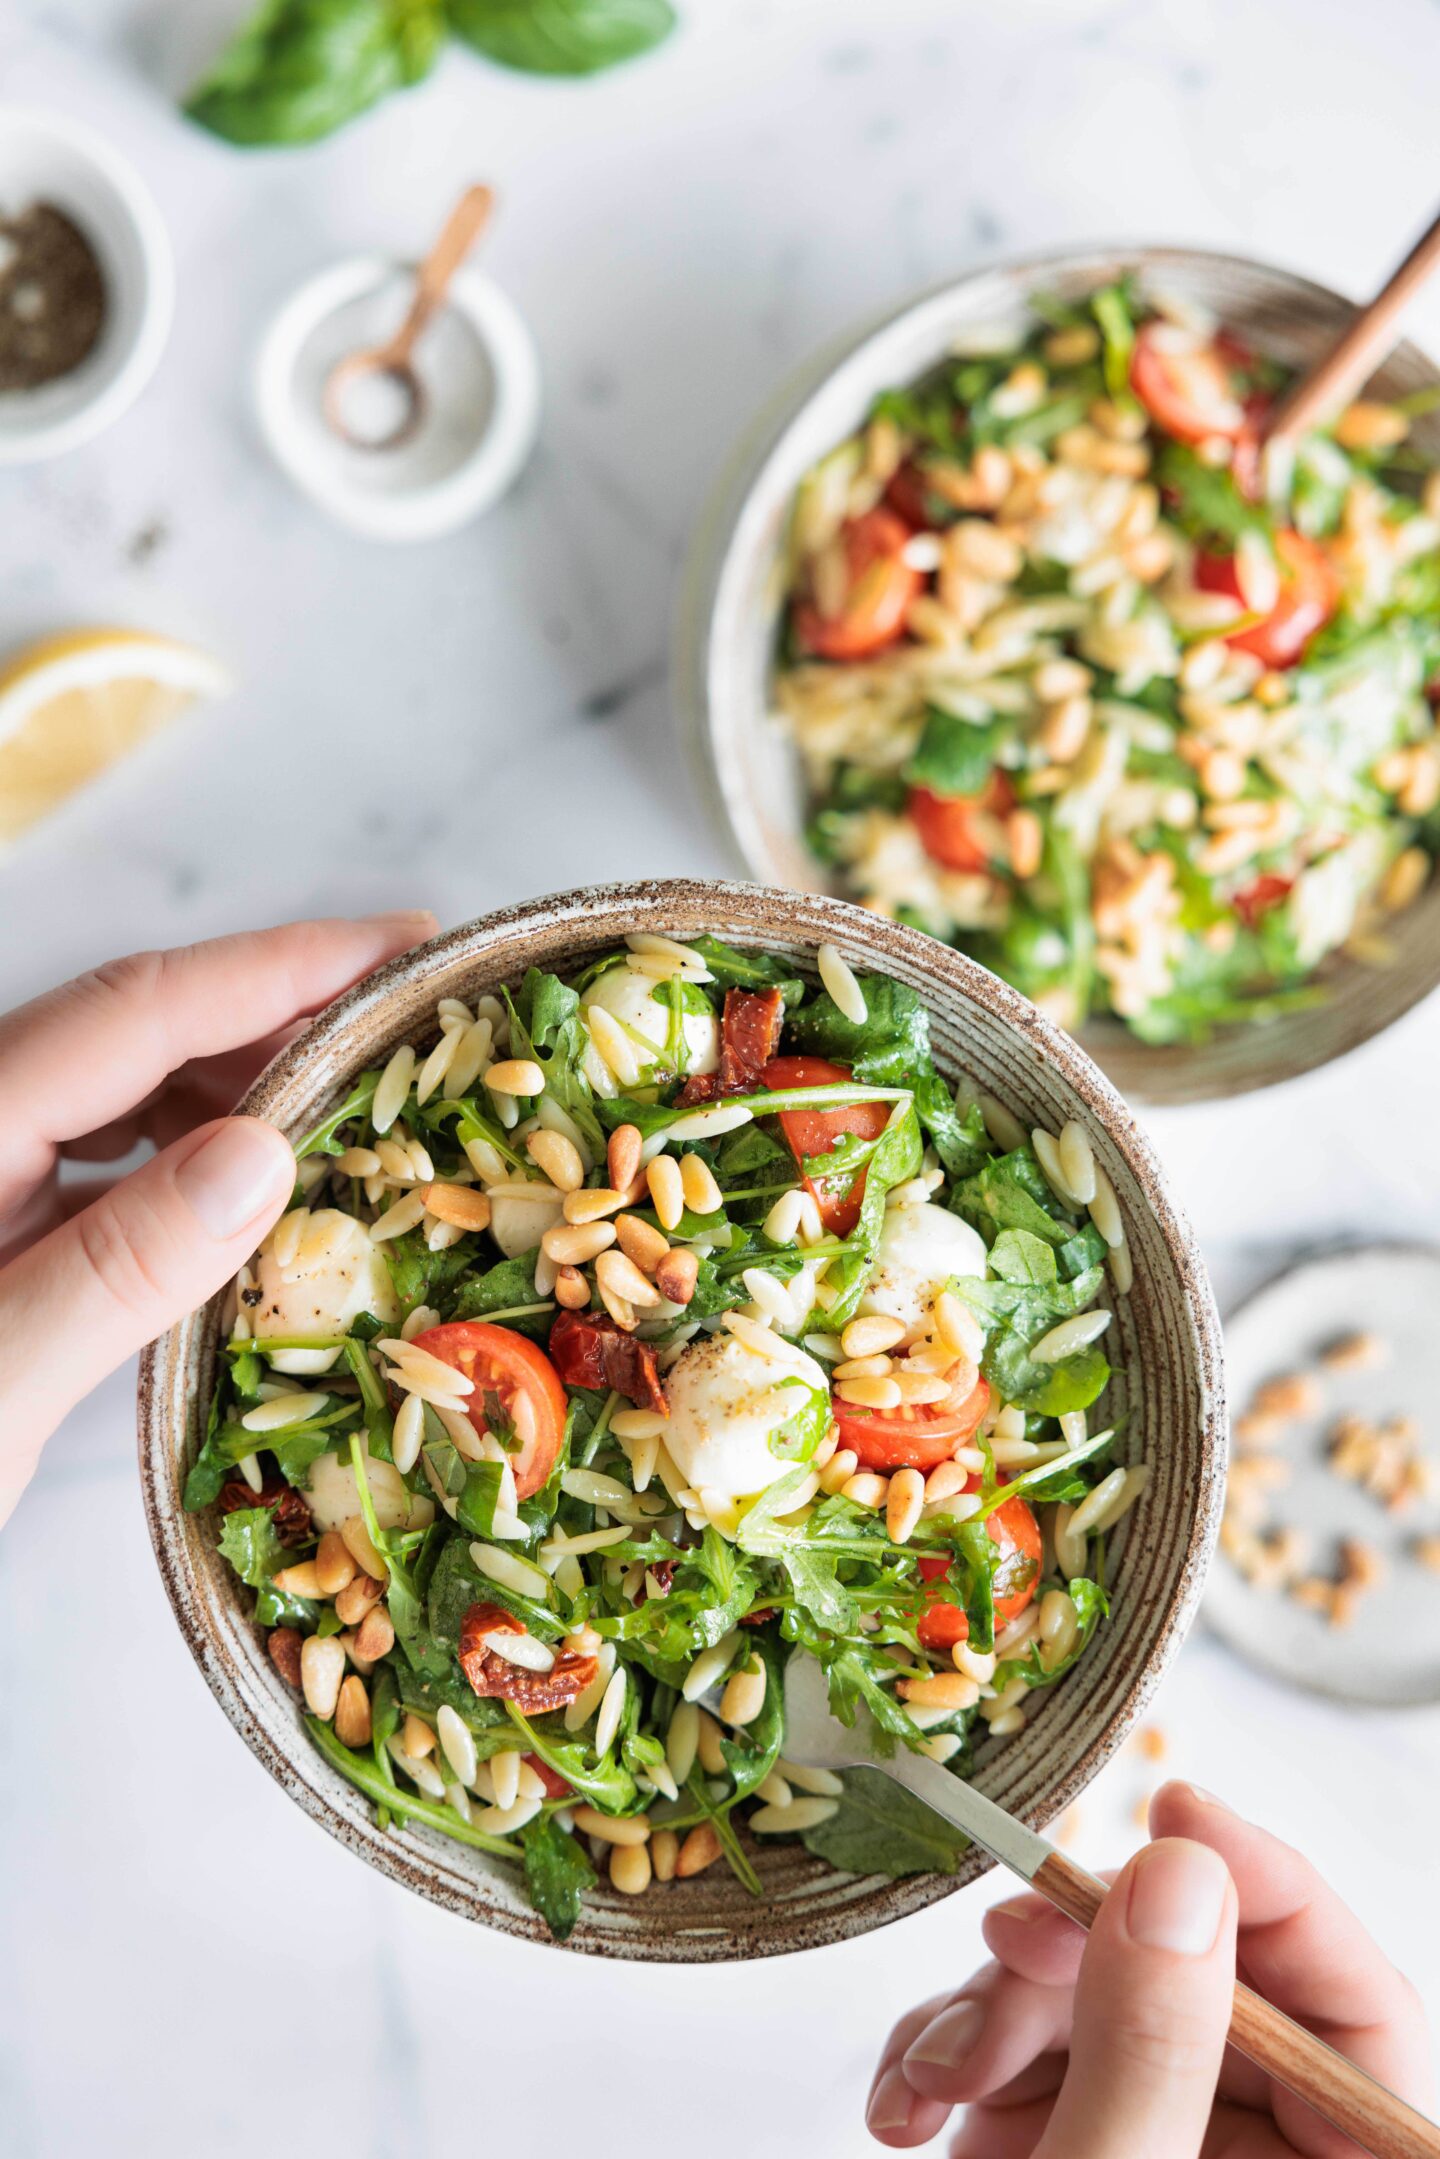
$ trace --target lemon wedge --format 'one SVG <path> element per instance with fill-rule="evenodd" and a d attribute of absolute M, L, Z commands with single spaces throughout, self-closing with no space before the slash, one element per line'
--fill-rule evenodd
<path fill-rule="evenodd" d="M 194 699 L 223 694 L 231 680 L 219 662 L 198 649 L 158 634 L 107 628 L 68 632 L 29 645 L 0 668 L 0 846 L 17 836 L 161 728 Z"/>

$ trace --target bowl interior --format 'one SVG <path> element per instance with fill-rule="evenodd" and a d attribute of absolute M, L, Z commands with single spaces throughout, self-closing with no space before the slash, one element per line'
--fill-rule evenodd
<path fill-rule="evenodd" d="M 1287 272 L 1229 256 L 1174 249 L 1134 249 L 1047 256 L 983 271 L 926 296 L 850 343 L 841 357 L 827 351 L 783 395 L 740 448 L 711 505 L 691 560 L 679 657 L 679 685 L 703 748 L 713 795 L 747 866 L 757 878 L 811 892 L 840 889 L 804 845 L 804 781 L 786 729 L 773 713 L 770 683 L 784 593 L 783 546 L 795 487 L 812 464 L 862 423 L 880 389 L 915 380 L 937 365 L 966 330 L 1025 319 L 1027 295 L 1039 289 L 1072 300 L 1129 270 L 1157 288 L 1193 297 L 1266 351 L 1297 367 L 1318 359 L 1356 311 L 1342 296 Z M 1087 1047 L 1127 1097 L 1159 1104 L 1225 1097 L 1294 1076 L 1355 1047 L 1397 1019 L 1440 982 L 1440 888 L 1440 882 L 1393 925 L 1394 964 L 1382 969 L 1339 957 L 1326 968 L 1327 999 L 1313 1008 L 1226 1032 L 1204 1047 L 1146 1047 L 1117 1022 L 1102 1022 L 1084 1033 Z M 1397 397 L 1440 383 L 1440 369 L 1408 342 L 1399 347 L 1375 378 L 1374 395 Z M 1411 436 L 1422 453 L 1440 463 L 1440 410 L 1417 418 Z"/>
<path fill-rule="evenodd" d="M 676 882 L 615 887 L 531 903 L 456 930 L 395 962 L 337 1002 L 270 1066 L 241 1106 L 295 1135 L 315 1120 L 357 1073 L 431 1031 L 438 997 L 475 994 L 518 979 L 530 964 L 562 970 L 633 929 L 716 934 L 808 962 L 818 941 L 832 939 L 856 967 L 881 970 L 921 991 L 930 1006 L 937 1059 L 948 1076 L 966 1071 L 1031 1124 L 1085 1118 L 1124 1211 L 1134 1260 L 1135 1286 L 1116 1311 L 1110 1413 L 1125 1417 L 1123 1453 L 1152 1463 L 1152 1480 L 1117 1541 L 1112 1620 L 1090 1655 L 1043 1698 L 1023 1733 L 990 1749 L 976 1781 L 997 1800 L 1036 1825 L 1058 1813 L 1096 1773 L 1138 1717 L 1193 1617 L 1217 1526 L 1225 1446 L 1218 1321 L 1199 1253 L 1130 1114 L 1082 1051 L 994 977 L 930 939 L 838 901 L 733 885 Z M 183 1513 L 180 1486 L 198 1443 L 219 1324 L 218 1298 L 153 1345 L 142 1365 L 139 1406 L 142 1483 L 156 1554 L 182 1630 L 213 1692 L 252 1750 L 308 1813 L 373 1864 L 450 1909 L 530 1940 L 550 1939 L 503 1867 L 438 1835 L 379 1832 L 366 1802 L 315 1753 L 216 1547 L 213 1521 Z M 597 1888 L 570 1943 L 581 1951 L 675 1961 L 738 1959 L 808 1947 L 866 1931 L 928 1904 L 978 1875 L 989 1862 L 971 1852 L 955 1876 L 890 1880 L 839 1876 L 798 1848 L 757 1844 L 765 1897 L 755 1901 L 720 1867 L 637 1901 Z"/>

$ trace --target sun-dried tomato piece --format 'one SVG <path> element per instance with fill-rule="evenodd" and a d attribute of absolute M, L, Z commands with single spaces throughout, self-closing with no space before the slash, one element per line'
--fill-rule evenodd
<path fill-rule="evenodd" d="M 479 1602 L 467 1608 L 460 1627 L 458 1658 L 468 1683 L 478 1697 L 512 1700 L 524 1714 L 537 1714 L 567 1706 L 593 1682 L 598 1668 L 596 1657 L 563 1652 L 544 1673 L 516 1664 L 489 1646 L 489 1637 L 497 1633 L 525 1634 L 527 1630 L 511 1612 L 494 1604 Z"/>
<path fill-rule="evenodd" d="M 758 1627 L 767 1623 L 777 1616 L 777 1608 L 767 1607 L 756 1609 L 742 1616 L 739 1622 L 742 1626 Z"/>
<path fill-rule="evenodd" d="M 546 1795 L 552 1799 L 561 1799 L 573 1796 L 573 1787 L 537 1755 L 531 1753 L 523 1756 L 523 1760 L 535 1773 L 545 1787 Z"/>
<path fill-rule="evenodd" d="M 295 1628 L 283 1627 L 271 1631 L 267 1640 L 267 1649 L 272 1661 L 283 1680 L 294 1690 L 299 1691 L 301 1687 L 301 1653 L 302 1637 Z"/>
<path fill-rule="evenodd" d="M 255 1493 L 243 1479 L 230 1479 L 223 1485 L 218 1496 L 218 1504 L 224 1513 L 263 1506 L 271 1511 L 277 1536 L 283 1544 L 294 1545 L 307 1541 L 313 1533 L 310 1509 L 302 1494 L 278 1478 L 267 1478 L 260 1493 Z"/>
<path fill-rule="evenodd" d="M 778 1053 L 784 1018 L 784 997 L 780 989 L 756 992 L 727 990 L 722 1019 L 720 1060 L 716 1073 L 689 1078 L 676 1100 L 683 1107 L 729 1095 L 756 1092 L 763 1084 L 762 1075 L 765 1064 Z"/>
<path fill-rule="evenodd" d="M 664 1416 L 668 1409 L 653 1348 L 626 1332 L 607 1314 L 562 1310 L 554 1321 L 548 1346 L 551 1361 L 565 1385 L 601 1391 L 618 1391 L 636 1405 Z"/>

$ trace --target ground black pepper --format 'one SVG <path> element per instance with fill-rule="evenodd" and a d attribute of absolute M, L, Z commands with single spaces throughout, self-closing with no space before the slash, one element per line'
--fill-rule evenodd
<path fill-rule="evenodd" d="M 34 389 L 74 371 L 92 351 L 103 326 L 106 309 L 105 281 L 98 258 L 83 232 L 65 214 L 47 203 L 34 203 L 13 217 L 0 217 L 0 392 Z"/>

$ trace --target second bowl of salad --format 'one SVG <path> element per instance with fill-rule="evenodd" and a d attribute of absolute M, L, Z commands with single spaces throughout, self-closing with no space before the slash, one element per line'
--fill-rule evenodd
<path fill-rule="evenodd" d="M 1303 443 L 1281 485 L 1260 490 L 1256 442 L 1270 404 L 1347 319 L 1348 304 L 1301 279 L 1227 257 L 1152 250 L 1044 259 L 975 275 L 908 308 L 794 390 L 737 461 L 694 561 L 683 663 L 686 688 L 736 840 L 755 873 L 837 890 L 967 950 L 1079 1032 L 1128 1094 L 1161 1102 L 1236 1092 L 1322 1063 L 1398 1018 L 1440 975 L 1432 862 L 1440 836 L 1440 423 L 1435 369 L 1406 346 L 1332 429 Z"/>
<path fill-rule="evenodd" d="M 436 940 L 341 1000 L 274 1064 L 248 1102 L 294 1136 L 296 1199 L 228 1291 L 152 1351 L 142 1382 L 145 1481 L 158 1554 L 186 1636 L 228 1714 L 301 1804 L 378 1866 L 455 1908 L 511 1931 L 613 1953 L 688 1959 L 768 1953 L 860 1931 L 942 1894 L 978 1870 L 962 1841 L 872 1771 L 831 1777 L 787 1756 L 782 1679 L 792 1656 L 818 1660 L 842 1721 L 865 1705 L 890 1745 L 918 1747 L 1035 1819 L 1066 1803 L 1124 1734 L 1184 1632 L 1213 1535 L 1222 1450 L 1215 1316 L 1197 1254 L 1127 1113 L 1081 1052 L 994 978 L 918 933 L 835 901 L 677 882 L 542 901 Z"/>

